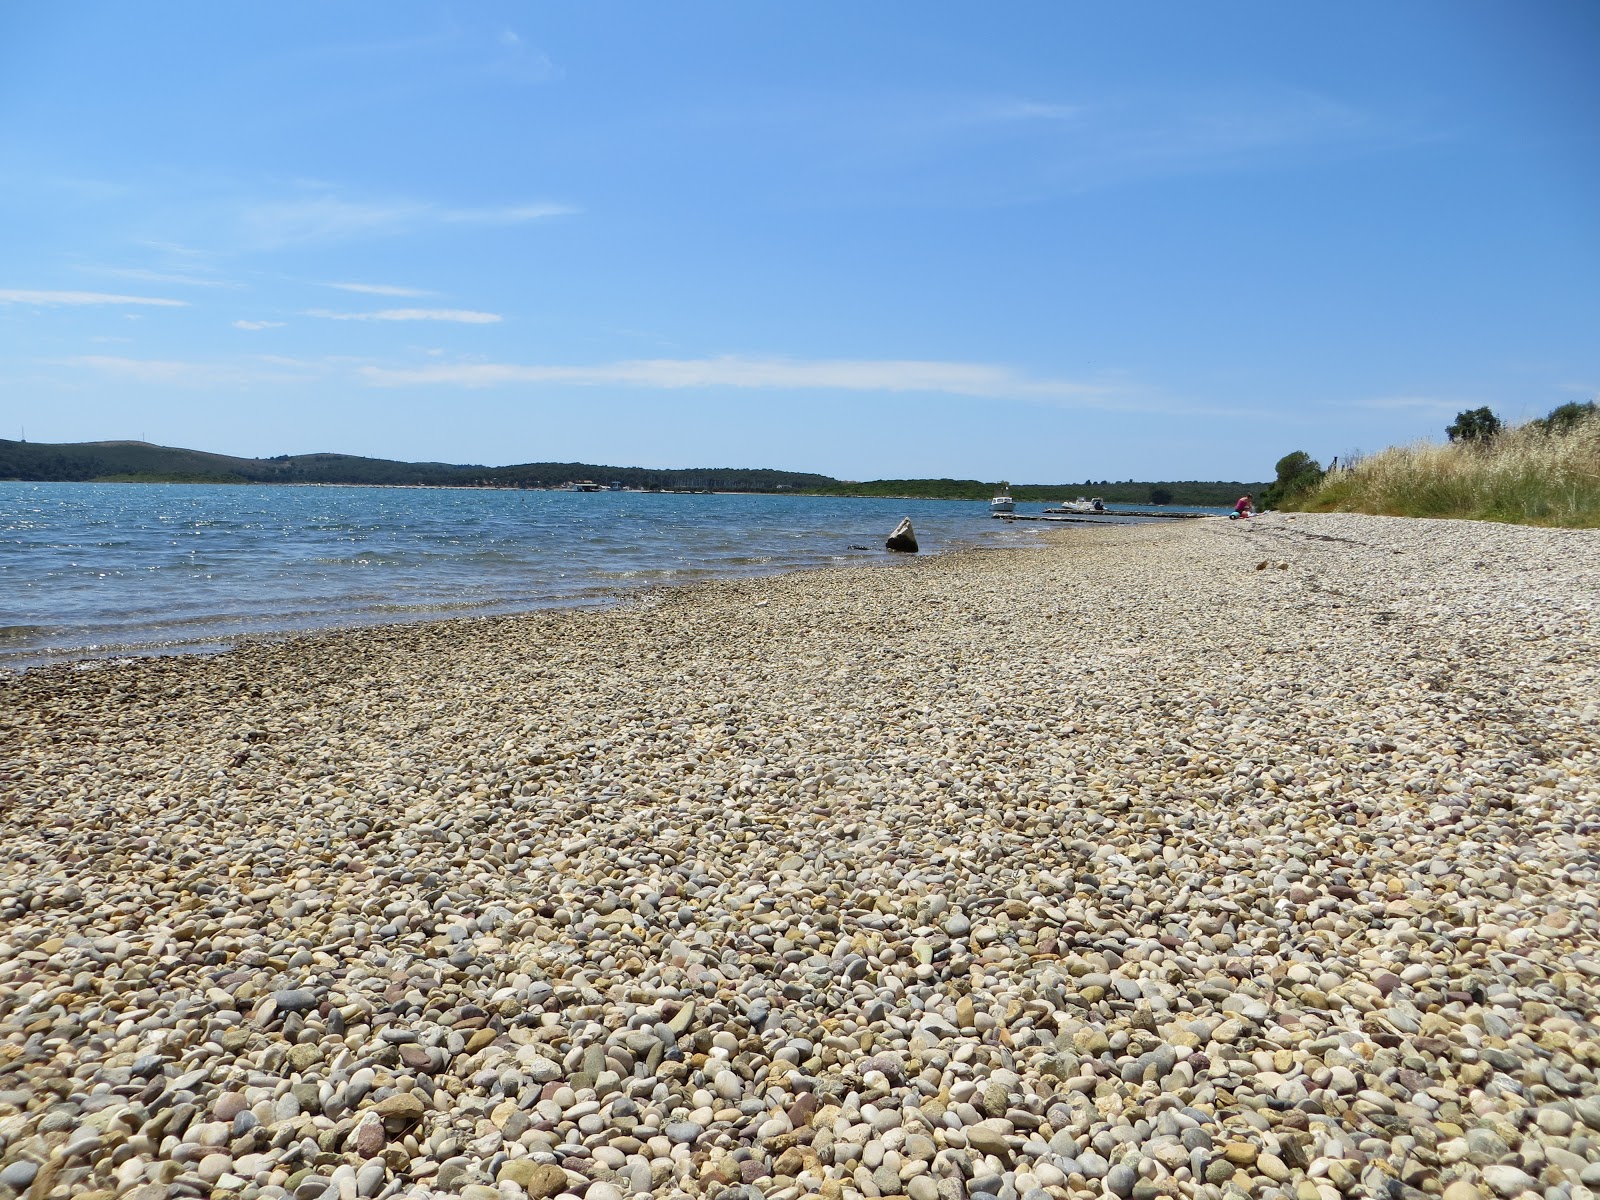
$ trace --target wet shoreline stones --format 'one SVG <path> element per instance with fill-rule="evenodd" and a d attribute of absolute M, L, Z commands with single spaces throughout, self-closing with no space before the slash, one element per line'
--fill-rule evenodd
<path fill-rule="evenodd" d="M 41 671 L 1 682 L 0 1196 L 523 1197 L 731 1196 L 1031 1200 L 1083 1197 L 1586 1197 L 1600 1190 L 1600 915 L 1597 905 L 1600 537 L 1592 533 L 1340 516 L 1079 530 L 1039 550 L 985 552 L 661 593 L 627 608 L 358 631 L 250 646 L 224 656 Z"/>

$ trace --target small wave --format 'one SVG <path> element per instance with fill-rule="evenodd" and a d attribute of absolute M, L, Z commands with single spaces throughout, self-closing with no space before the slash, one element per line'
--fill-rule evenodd
<path fill-rule="evenodd" d="M 55 631 L 52 627 L 40 625 L 12 625 L 10 626 L 0 626 L 0 643 L 15 641 L 35 639 L 49 635 Z"/>

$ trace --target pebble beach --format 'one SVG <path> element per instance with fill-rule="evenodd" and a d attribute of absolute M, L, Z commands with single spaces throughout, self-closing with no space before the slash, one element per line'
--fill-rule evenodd
<path fill-rule="evenodd" d="M 650 593 L 612 608 L 393 626 L 252 642 L 222 655 L 53 667 L 0 679 L 0 1198 L 352 1197 L 1022 1200 L 1189 1197 L 1583 1200 L 1600 1192 L 1600 532 L 1336 515 L 1053 530 L 1040 548 L 984 550 Z"/>

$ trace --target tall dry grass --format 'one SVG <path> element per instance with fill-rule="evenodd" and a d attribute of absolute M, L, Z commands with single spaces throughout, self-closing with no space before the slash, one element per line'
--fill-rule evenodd
<path fill-rule="evenodd" d="M 1329 473 L 1318 487 L 1282 505 L 1299 511 L 1351 511 L 1375 514 L 1486 520 L 1547 526 L 1600 527 L 1600 414 L 1592 414 L 1564 433 L 1548 433 L 1535 421 L 1506 431 L 1489 443 L 1426 443 L 1391 448 L 1361 461 L 1350 469 Z"/>

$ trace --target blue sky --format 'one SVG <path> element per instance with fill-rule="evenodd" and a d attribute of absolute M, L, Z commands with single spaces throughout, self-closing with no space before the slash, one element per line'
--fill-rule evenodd
<path fill-rule="evenodd" d="M 0 7 L 0 436 L 59 442 L 124 436 L 253 456 L 323 450 L 457 462 L 568 460 L 651 466 L 773 466 L 861 478 L 935 474 L 1047 482 L 1105 478 L 1265 478 L 1279 455 L 1300 447 L 1320 458 L 1438 434 L 1458 409 L 1486 404 L 1515 419 L 1600 392 L 1600 6 L 1592 3 L 1084 4 L 418 4 L 10 4 Z"/>

